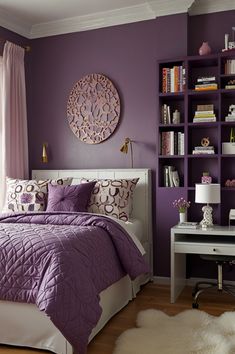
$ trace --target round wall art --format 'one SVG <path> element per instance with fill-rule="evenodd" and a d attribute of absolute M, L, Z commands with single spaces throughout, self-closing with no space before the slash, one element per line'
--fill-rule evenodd
<path fill-rule="evenodd" d="M 97 144 L 107 139 L 113 133 L 117 126 L 120 115 L 120 99 L 117 91 L 113 84 L 106 76 L 99 74 L 89 74 L 80 79 L 74 86 L 69 97 L 67 107 L 67 116 L 70 127 L 74 134 L 82 141 L 89 144 Z"/>

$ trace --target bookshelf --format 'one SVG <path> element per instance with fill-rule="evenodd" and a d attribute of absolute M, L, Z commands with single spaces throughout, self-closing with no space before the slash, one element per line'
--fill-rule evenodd
<path fill-rule="evenodd" d="M 201 205 L 195 204 L 195 183 L 201 183 L 202 172 L 208 172 L 212 178 L 212 183 L 221 183 L 221 204 L 213 206 L 214 212 L 214 219 L 217 224 L 228 225 L 228 216 L 230 208 L 235 208 L 235 187 L 224 185 L 227 180 L 235 179 L 235 154 L 222 154 L 222 143 L 230 141 L 231 128 L 235 128 L 235 121 L 225 121 L 225 117 L 228 115 L 230 106 L 235 104 L 235 88 L 229 88 L 235 79 L 235 51 L 210 55 L 179 58 L 172 60 L 158 61 L 159 82 L 158 87 L 158 108 L 157 127 L 159 142 L 157 149 L 157 172 L 156 176 L 157 182 L 157 220 L 167 220 L 161 228 L 163 234 L 169 233 L 169 228 L 178 221 L 177 212 L 172 210 L 172 201 L 177 198 L 184 197 L 191 201 L 191 206 L 188 210 L 188 221 L 200 221 L 202 217 Z M 162 152 L 162 138 L 165 132 L 173 132 L 170 136 L 177 136 L 181 133 L 184 140 L 184 151 L 182 155 L 176 153 L 167 155 Z M 167 187 L 165 181 L 165 174 L 166 166 L 172 166 L 178 171 L 179 179 L 179 186 Z M 203 106 L 214 109 L 209 114 L 216 116 L 216 121 L 197 122 L 194 113 Z M 210 145 L 214 147 L 214 154 L 195 154 L 195 147 L 201 146 L 201 139 L 209 137 Z M 168 83 L 168 89 L 163 87 L 174 76 L 174 67 L 181 67 L 181 78 L 183 82 L 179 84 L 177 92 L 164 92 L 176 87 L 176 83 Z M 194 85 L 200 86 L 199 78 L 213 78 L 215 82 L 211 85 L 213 89 L 196 91 Z M 171 120 L 163 120 L 162 106 L 170 106 Z M 180 121 L 173 125 L 172 113 L 176 110 L 180 111 Z M 171 73 L 170 78 L 164 79 L 163 72 Z M 178 75 L 172 79 L 179 80 Z M 156 226 L 158 232 L 160 227 Z"/>

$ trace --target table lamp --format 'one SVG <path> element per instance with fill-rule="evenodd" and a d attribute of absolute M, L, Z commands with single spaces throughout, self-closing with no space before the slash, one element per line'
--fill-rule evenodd
<path fill-rule="evenodd" d="M 211 184 L 196 184 L 195 195 L 195 202 L 198 203 L 207 204 L 202 208 L 203 214 L 203 218 L 201 222 L 199 223 L 201 224 L 203 228 L 205 228 L 213 226 L 213 219 L 212 214 L 213 210 L 211 206 L 208 204 L 219 204 L 221 200 L 220 195 L 220 184 L 215 184 L 209 183 Z"/>

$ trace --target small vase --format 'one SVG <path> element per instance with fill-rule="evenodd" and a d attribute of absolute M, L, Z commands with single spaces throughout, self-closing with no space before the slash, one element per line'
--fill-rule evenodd
<path fill-rule="evenodd" d="M 186 212 L 180 212 L 179 215 L 180 223 L 185 222 L 187 221 Z"/>
<path fill-rule="evenodd" d="M 201 47 L 199 49 L 199 54 L 202 55 L 207 55 L 211 53 L 211 49 L 209 45 L 208 46 L 208 42 L 203 42 Z"/>

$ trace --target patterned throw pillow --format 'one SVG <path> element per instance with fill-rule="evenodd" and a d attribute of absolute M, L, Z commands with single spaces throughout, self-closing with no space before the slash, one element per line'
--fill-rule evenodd
<path fill-rule="evenodd" d="M 42 211 L 46 210 L 47 199 L 48 191 L 48 184 L 57 185 L 70 185 L 72 182 L 72 178 L 64 178 L 52 180 L 51 179 L 38 181 L 34 180 L 24 180 L 18 179 L 6 178 L 6 184 L 7 188 L 5 206 L 4 204 L 3 212 L 7 213 L 12 212 L 17 212 L 38 211 Z"/>
<path fill-rule="evenodd" d="M 133 194 L 134 190 L 139 178 L 133 179 L 118 179 L 112 180 L 110 179 L 96 180 L 96 184 L 91 195 L 90 202 L 88 206 L 88 212 L 109 215 L 117 218 L 124 221 L 128 221 L 132 210 L 132 202 Z M 82 178 L 81 181 L 83 183 L 88 182 L 93 180 L 86 179 Z"/>

